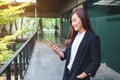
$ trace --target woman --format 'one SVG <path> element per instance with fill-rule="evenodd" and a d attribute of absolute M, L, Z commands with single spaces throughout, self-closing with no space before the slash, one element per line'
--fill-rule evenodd
<path fill-rule="evenodd" d="M 60 51 L 60 49 L 55 45 L 50 44 L 51 46 L 52 51 L 53 51 L 58 55 L 60 56 L 61 60 L 65 60 L 66 59 L 65 69 L 64 73 L 63 80 L 90 80 L 90 76 L 94 77 L 100 65 L 101 60 L 100 47 L 100 41 L 99 37 L 95 34 L 91 28 L 91 27 L 88 16 L 84 9 L 82 8 L 79 9 L 75 11 L 71 14 L 70 19 L 71 28 L 73 29 L 73 33 L 71 38 L 72 38 L 69 45 L 64 52 Z"/>

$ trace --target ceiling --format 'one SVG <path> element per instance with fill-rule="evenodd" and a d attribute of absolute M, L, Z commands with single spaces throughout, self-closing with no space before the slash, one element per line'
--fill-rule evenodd
<path fill-rule="evenodd" d="M 78 5 L 83 2 L 92 1 L 97 1 L 95 0 L 36 0 L 36 3 L 34 2 L 31 3 L 31 5 L 25 8 L 25 11 L 23 15 L 30 17 L 47 17 L 51 18 L 50 17 L 54 18 L 57 17 L 61 17 L 59 16 L 63 13 L 65 13 L 77 5 Z M 13 0 L 14 2 L 12 4 L 13 6 L 18 5 L 24 2 L 17 2 L 17 0 Z M 0 5 L 0 9 L 4 9 L 8 7 L 7 4 L 6 6 L 2 6 L 2 8 Z"/>
<path fill-rule="evenodd" d="M 62 8 L 63 1 L 64 1 L 65 4 L 65 0 L 37 0 L 36 8 L 37 7 L 38 16 L 48 17 L 48 16 L 55 17 L 57 16 L 57 14 L 60 10 Z M 47 15 L 49 15 L 47 16 Z M 46 15 L 46 16 L 45 15 Z"/>
<path fill-rule="evenodd" d="M 59 9 L 62 5 L 62 1 L 64 0 L 37 0 L 37 7 L 39 11 L 51 11 L 49 12 L 54 11 L 60 10 Z"/>
<path fill-rule="evenodd" d="M 23 15 L 31 17 L 36 17 L 34 16 L 39 17 L 56 17 L 59 15 L 57 15 L 59 11 L 62 7 L 62 5 L 63 1 L 64 1 L 65 4 L 65 0 L 42 0 L 36 0 L 36 3 L 34 2 L 31 3 L 31 5 L 25 8 L 25 13 Z M 16 6 L 21 4 L 24 2 L 19 2 L 19 0 L 11 0 L 13 6 Z M 0 9 L 3 9 L 8 8 L 8 5 L 3 5 L 5 6 L 0 6 Z M 67 1 L 69 0 L 66 0 Z"/>

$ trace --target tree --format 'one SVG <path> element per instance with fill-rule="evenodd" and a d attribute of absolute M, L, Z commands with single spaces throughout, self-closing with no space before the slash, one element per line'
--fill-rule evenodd
<path fill-rule="evenodd" d="M 8 8 L 2 9 L 0 11 L 0 25 L 4 25 L 2 26 L 0 26 L 0 27 L 4 27 L 2 29 L 5 33 L 6 31 L 6 27 L 4 26 L 8 23 L 11 23 L 15 21 L 17 21 L 15 20 L 21 16 L 18 16 L 24 12 L 23 8 L 30 5 L 30 3 L 24 3 L 20 5 L 16 6 L 12 6 L 11 3 L 7 2 L 4 0 L 0 0 L 0 7 L 6 5 L 8 5 Z M 24 29 L 24 28 L 20 30 L 17 30 L 15 34 L 11 35 L 7 35 L 6 37 L 6 35 L 2 38 L 0 38 L 0 62 L 4 61 L 10 57 L 11 57 L 12 54 L 10 54 L 14 52 L 10 49 L 9 50 L 9 45 L 14 44 L 12 43 L 16 43 L 14 41 L 18 35 L 19 35 L 27 31 L 29 29 Z"/>

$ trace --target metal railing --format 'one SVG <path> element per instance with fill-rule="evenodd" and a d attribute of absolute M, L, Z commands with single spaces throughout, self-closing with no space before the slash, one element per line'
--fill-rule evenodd
<path fill-rule="evenodd" d="M 23 80 L 25 74 L 28 67 L 29 63 L 31 57 L 35 42 L 37 38 L 37 32 L 35 32 L 35 34 L 24 43 L 20 48 L 21 49 L 19 49 L 14 53 L 13 57 L 12 57 L 7 61 L 6 61 L 2 67 L 0 69 L 0 76 L 2 76 L 2 74 L 5 74 L 6 80 L 11 80 L 11 76 L 15 76 L 14 77 L 14 80 L 18 80 L 20 77 L 20 80 Z M 13 71 L 13 75 L 12 74 Z M 19 78 L 18 76 L 19 74 Z"/>

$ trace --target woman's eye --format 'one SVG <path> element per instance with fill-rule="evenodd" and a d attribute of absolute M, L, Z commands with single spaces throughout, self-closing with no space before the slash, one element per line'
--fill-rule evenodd
<path fill-rule="evenodd" d="M 76 22 L 76 20 L 71 21 L 74 22 Z"/>

